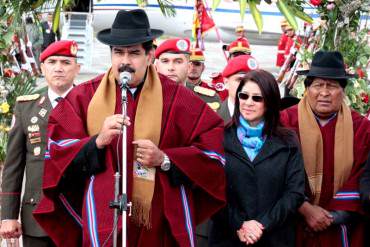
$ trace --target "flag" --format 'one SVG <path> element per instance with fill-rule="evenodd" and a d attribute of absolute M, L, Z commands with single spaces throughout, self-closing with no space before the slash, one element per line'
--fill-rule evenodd
<path fill-rule="evenodd" d="M 193 25 L 193 39 L 194 39 L 196 43 L 195 47 L 204 49 L 203 38 L 204 33 L 209 30 L 215 26 L 215 24 L 213 20 L 208 14 L 203 2 L 203 0 L 195 0 L 195 6 L 194 10 L 195 10 L 194 14 Z"/>

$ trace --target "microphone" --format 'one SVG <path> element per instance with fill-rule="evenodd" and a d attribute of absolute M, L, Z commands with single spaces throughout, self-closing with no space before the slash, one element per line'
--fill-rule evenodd
<path fill-rule="evenodd" d="M 130 81 L 131 81 L 132 77 L 131 73 L 127 71 L 122 71 L 124 72 L 121 72 L 119 76 L 120 76 L 120 79 L 119 84 L 121 88 L 121 89 L 125 87 L 127 88 Z"/>

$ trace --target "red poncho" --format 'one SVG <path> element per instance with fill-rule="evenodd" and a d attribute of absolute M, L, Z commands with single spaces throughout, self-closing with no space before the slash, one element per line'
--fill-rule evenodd
<path fill-rule="evenodd" d="M 322 135 L 324 152 L 323 163 L 323 176 L 319 206 L 329 211 L 343 210 L 353 212 L 362 213 L 362 207 L 359 194 L 359 178 L 362 173 L 363 167 L 370 150 L 370 122 L 366 119 L 354 111 L 351 111 L 354 137 L 353 152 L 354 161 L 350 175 L 346 182 L 343 185 L 334 195 L 334 144 L 336 119 L 331 120 L 328 124 L 320 128 Z M 363 242 L 363 223 L 359 222 L 352 222 L 351 224 L 333 225 L 323 231 L 315 233 L 305 231 L 305 225 L 303 217 L 297 230 L 297 246 L 349 246 L 362 246 Z M 296 105 L 282 112 L 281 117 L 284 125 L 293 129 L 299 135 L 298 112 L 298 106 Z M 306 197 L 311 195 L 309 186 L 306 186 Z"/>
<path fill-rule="evenodd" d="M 175 244 L 181 246 L 194 246 L 195 226 L 208 218 L 224 205 L 225 197 L 224 193 L 225 181 L 223 167 L 224 161 L 222 144 L 223 140 L 223 121 L 200 99 L 185 87 L 176 84 L 164 77 L 160 77 L 163 93 L 163 107 L 161 137 L 159 146 L 169 157 L 172 163 L 191 181 L 191 185 L 171 186 L 168 174 L 157 169 L 151 213 L 151 229 L 136 226 L 128 216 L 128 246 L 171 246 Z M 48 128 L 49 144 L 49 151 L 46 156 L 43 186 L 44 196 L 38 208 L 34 213 L 35 218 L 58 246 L 81 246 L 100 246 L 107 238 L 113 227 L 113 210 L 108 207 L 110 201 L 114 199 L 114 182 L 113 177 L 117 160 L 116 148 L 117 138 L 106 149 L 105 170 L 89 179 L 85 179 L 82 194 L 77 187 L 74 191 L 61 191 L 60 185 L 64 178 L 66 170 L 84 145 L 91 139 L 86 132 L 86 116 L 89 103 L 101 80 L 101 76 L 74 88 L 61 104 L 50 115 Z M 127 113 L 133 124 L 127 128 L 127 180 L 128 202 L 132 194 L 133 132 L 137 102 L 140 95 L 140 89 L 135 98 L 128 92 L 128 108 Z M 116 113 L 121 113 L 121 92 L 117 86 L 116 95 Z M 111 245 L 110 238 L 107 246 Z M 121 226 L 119 221 L 119 234 Z M 123 156 L 119 151 L 119 157 Z"/>

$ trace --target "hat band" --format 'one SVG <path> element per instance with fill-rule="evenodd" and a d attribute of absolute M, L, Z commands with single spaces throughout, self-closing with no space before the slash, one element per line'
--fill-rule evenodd
<path fill-rule="evenodd" d="M 139 36 L 144 36 L 146 37 L 151 36 L 151 30 L 149 29 L 120 29 L 112 28 L 111 30 L 111 34 L 113 37 L 122 38 L 132 38 L 132 36 L 141 37 Z"/>
<path fill-rule="evenodd" d="M 333 77 L 344 76 L 347 74 L 343 68 L 334 68 L 311 66 L 310 70 L 308 73 L 308 74 L 313 76 L 317 74 L 318 75 L 325 75 L 327 76 L 332 75 Z"/>

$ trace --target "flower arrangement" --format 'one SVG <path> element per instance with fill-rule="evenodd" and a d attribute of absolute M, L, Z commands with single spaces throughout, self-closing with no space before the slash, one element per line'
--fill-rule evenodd
<path fill-rule="evenodd" d="M 342 53 L 348 72 L 357 74 L 356 78 L 350 79 L 345 91 L 347 96 L 346 98 L 347 104 L 360 113 L 365 114 L 370 111 L 370 105 L 369 100 L 370 90 L 368 82 L 370 78 L 367 72 L 370 59 L 370 52 L 368 31 L 367 27 L 361 29 L 360 25 L 361 15 L 366 14 L 370 11 L 370 0 L 310 0 L 309 2 L 317 11 L 320 16 L 320 22 L 316 29 L 317 34 L 311 42 L 317 43 L 314 49 L 303 48 L 301 51 L 302 64 L 310 64 L 314 52 L 321 49 L 326 50 L 337 50 Z M 302 77 L 295 86 L 295 93 L 298 97 L 302 96 L 304 89 Z"/>
<path fill-rule="evenodd" d="M 5 160 L 7 140 L 8 140 L 8 133 L 11 127 L 13 111 L 17 96 L 26 94 L 30 94 L 34 92 L 35 79 L 29 71 L 21 69 L 16 58 L 17 48 L 14 38 L 17 35 L 21 36 L 22 32 L 20 22 L 21 18 L 16 18 L 15 12 L 11 11 L 12 7 L 10 1 L 0 0 L 0 78 L 0 164 Z"/>

